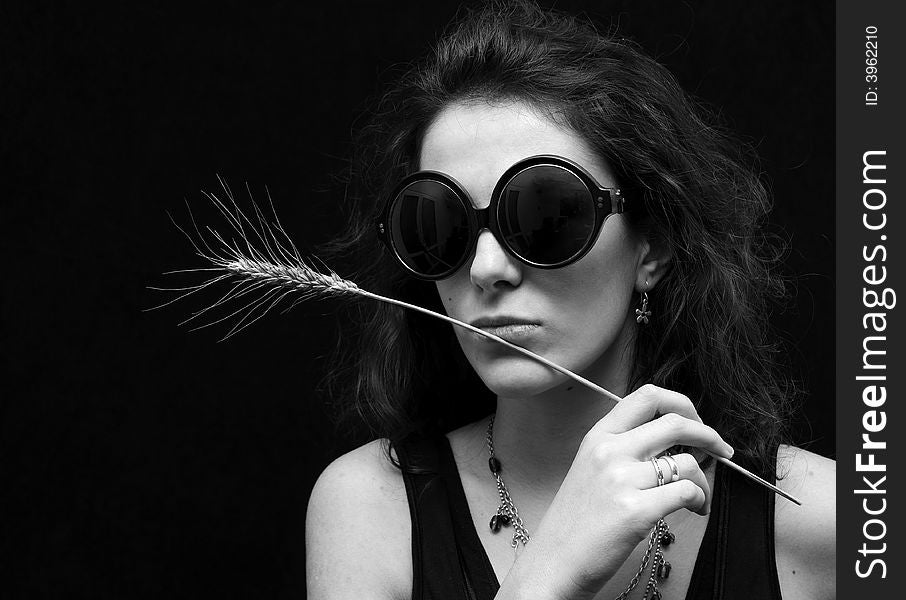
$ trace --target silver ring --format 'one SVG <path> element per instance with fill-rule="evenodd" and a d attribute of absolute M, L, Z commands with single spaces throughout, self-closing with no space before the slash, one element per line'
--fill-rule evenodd
<path fill-rule="evenodd" d="M 664 486 L 665 482 L 664 474 L 661 468 L 657 458 L 651 456 L 650 461 L 654 467 L 656 473 L 657 479 L 657 487 Z"/>
<path fill-rule="evenodd" d="M 665 474 L 664 478 L 666 484 L 668 475 L 672 476 L 671 464 L 665 460 L 664 464 L 667 465 L 662 469 Z M 661 460 L 666 458 L 662 456 L 657 458 L 659 466 Z"/>
<path fill-rule="evenodd" d="M 661 457 L 668 463 L 671 472 L 671 476 L 670 483 L 675 482 L 680 479 L 678 469 L 678 465 L 674 458 L 668 454 Z"/>

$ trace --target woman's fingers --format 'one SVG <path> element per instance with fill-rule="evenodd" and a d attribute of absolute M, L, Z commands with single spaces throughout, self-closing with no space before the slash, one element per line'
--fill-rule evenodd
<path fill-rule="evenodd" d="M 690 399 L 681 393 L 648 384 L 627 395 L 623 400 L 615 405 L 608 414 L 596 424 L 592 431 L 598 429 L 611 433 L 622 433 L 649 421 L 659 415 L 670 413 L 675 413 L 692 420 L 701 421 L 693 404 Z"/>
<path fill-rule="evenodd" d="M 664 483 L 669 483 L 673 480 L 670 460 L 676 465 L 677 474 L 675 479 L 693 479 L 699 484 L 703 479 L 703 475 L 699 466 L 692 454 L 682 453 L 674 455 L 669 458 L 665 457 L 658 458 L 655 464 L 649 458 L 638 462 L 631 468 L 632 478 L 629 484 L 633 487 L 644 490 L 658 485 L 657 473 L 659 468 L 662 474 Z"/>
<path fill-rule="evenodd" d="M 681 453 L 670 457 L 664 457 L 634 461 L 621 467 L 609 470 L 610 475 L 604 480 L 606 489 L 612 490 L 627 487 L 631 489 L 633 494 L 642 493 L 660 487 L 666 487 L 681 483 L 678 489 L 674 488 L 670 495 L 664 496 L 656 503 L 653 514 L 667 506 L 671 507 L 669 511 L 658 514 L 657 518 L 680 508 L 686 507 L 701 514 L 706 514 L 706 507 L 710 505 L 711 490 L 706 476 L 693 455 L 686 453 Z M 688 482 L 701 491 L 701 497 L 696 494 L 694 499 L 687 499 L 677 505 L 677 495 Z M 636 507 L 644 510 L 646 519 L 651 508 L 643 509 L 640 504 Z M 658 470 L 660 471 L 663 483 L 659 486 Z M 673 465 L 676 465 L 676 475 L 673 474 Z M 648 500 L 642 500 L 643 505 Z"/>
<path fill-rule="evenodd" d="M 646 519 L 652 522 L 679 509 L 684 508 L 701 515 L 708 514 L 710 503 L 710 488 L 702 475 L 702 480 L 684 479 L 661 486 L 639 491 L 641 503 L 649 514 L 644 515 Z"/>
<path fill-rule="evenodd" d="M 637 458 L 658 454 L 667 448 L 679 444 L 703 448 L 723 457 L 731 457 L 734 451 L 712 428 L 703 425 L 690 399 L 683 394 L 651 385 L 645 385 L 626 397 L 620 402 L 587 433 L 586 440 L 595 447 L 602 439 L 617 435 L 631 433 L 634 448 L 631 453 Z M 640 431 L 645 434 L 641 437 L 637 435 Z"/>
<path fill-rule="evenodd" d="M 655 483 L 649 489 L 660 487 L 667 487 L 684 481 L 693 483 L 703 494 L 701 503 L 697 491 L 692 499 L 683 496 L 683 504 L 677 505 L 674 509 L 685 507 L 705 515 L 710 504 L 711 489 L 706 477 L 692 454 L 682 453 L 668 458 L 664 457 L 656 459 L 656 464 L 661 470 L 664 480 L 664 485 L 658 486 L 657 468 L 649 462 L 651 472 L 650 476 Z M 682 489 L 674 489 L 665 497 L 663 501 L 676 501 L 683 493 Z M 677 472 L 674 478 L 672 470 L 674 464 Z"/>
<path fill-rule="evenodd" d="M 733 453 L 732 447 L 724 441 L 713 428 L 675 413 L 668 413 L 641 425 L 623 435 L 631 440 L 627 440 L 632 444 L 632 453 L 639 459 L 658 454 L 675 445 L 685 445 L 709 450 L 717 455 L 729 458 Z"/>
<path fill-rule="evenodd" d="M 658 517 L 683 507 L 705 515 L 710 504 L 711 489 L 706 477 L 696 460 L 691 454 L 681 453 L 667 459 L 666 457 L 638 462 L 633 470 L 634 476 L 633 483 L 642 493 L 660 487 L 670 487 L 680 482 L 681 486 L 672 488 L 666 495 L 658 495 L 653 515 L 659 510 L 667 511 L 659 513 Z M 689 482 L 701 491 L 700 495 L 696 492 L 683 496 L 684 488 Z M 663 479 L 664 485 L 658 486 L 658 469 L 660 469 Z M 673 477 L 671 459 L 676 466 L 677 476 Z"/>

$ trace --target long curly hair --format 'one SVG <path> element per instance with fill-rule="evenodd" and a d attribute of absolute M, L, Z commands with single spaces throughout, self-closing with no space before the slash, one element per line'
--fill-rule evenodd
<path fill-rule="evenodd" d="M 771 201 L 758 176 L 755 152 L 722 129 L 712 113 L 689 97 L 665 68 L 644 54 L 629 40 L 597 31 L 591 23 L 525 2 L 491 2 L 463 12 L 443 35 L 427 57 L 409 67 L 393 88 L 380 98 L 356 137 L 346 193 L 350 219 L 347 231 L 322 251 L 336 261 L 350 261 L 356 280 L 379 291 L 442 310 L 434 285 L 409 278 L 377 241 L 372 221 L 396 182 L 416 169 L 423 133 L 442 109 L 456 102 L 527 102 L 582 137 L 610 165 L 627 196 L 636 200 L 629 223 L 655 244 L 664 244 L 672 254 L 670 270 L 657 287 L 651 322 L 638 330 L 630 387 L 649 382 L 680 391 L 693 399 L 704 421 L 716 428 L 737 451 L 769 473 L 773 449 L 785 438 L 788 408 L 796 388 L 778 366 L 778 348 L 767 325 L 771 301 L 784 295 L 784 282 L 778 271 L 782 246 L 761 231 Z M 366 422 L 372 434 L 393 440 L 418 427 L 452 428 L 491 410 L 493 400 L 471 371 L 448 325 L 376 302 L 353 306 L 346 316 L 356 329 L 326 387 L 343 414 Z"/>

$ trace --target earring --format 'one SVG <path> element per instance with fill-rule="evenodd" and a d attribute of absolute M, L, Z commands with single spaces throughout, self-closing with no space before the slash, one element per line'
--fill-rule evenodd
<path fill-rule="evenodd" d="M 641 307 L 635 310 L 637 324 L 648 324 L 651 311 L 647 309 L 649 301 L 647 291 L 640 292 Z"/>

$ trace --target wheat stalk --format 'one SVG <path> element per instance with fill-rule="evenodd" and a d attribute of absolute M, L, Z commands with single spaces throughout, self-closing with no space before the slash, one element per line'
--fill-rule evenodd
<path fill-rule="evenodd" d="M 541 363 L 615 402 L 620 402 L 622 398 L 589 380 L 541 356 L 491 333 L 449 316 L 403 301 L 371 292 L 342 277 L 321 263 L 322 270 L 315 267 L 316 258 L 304 258 L 279 221 L 268 191 L 267 196 L 273 221 L 269 220 L 254 200 L 247 186 L 254 214 L 250 219 L 239 207 L 226 182 L 218 177 L 225 196 L 225 201 L 210 192 L 201 191 L 229 224 L 233 235 L 225 236 L 208 226 L 204 228 L 208 236 L 203 235 L 189 207 L 189 213 L 195 235 L 191 235 L 170 217 L 173 223 L 191 243 L 199 256 L 209 263 L 212 267 L 170 271 L 164 274 L 189 273 L 210 273 L 209 278 L 200 284 L 181 288 L 150 288 L 158 291 L 181 292 L 179 296 L 150 310 L 162 308 L 204 289 L 223 283 L 231 285 L 230 289 L 211 305 L 195 312 L 179 325 L 188 323 L 234 301 L 239 301 L 239 308 L 220 318 L 195 327 L 193 331 L 235 318 L 236 322 L 221 341 L 226 340 L 254 323 L 285 301 L 292 300 L 285 312 L 304 300 L 356 296 L 391 304 L 437 318 L 492 340 Z M 801 502 L 776 486 L 725 458 L 706 452 L 717 460 L 797 504 Z"/>

